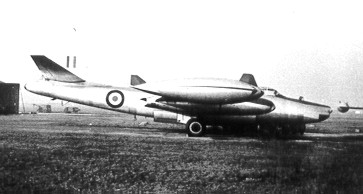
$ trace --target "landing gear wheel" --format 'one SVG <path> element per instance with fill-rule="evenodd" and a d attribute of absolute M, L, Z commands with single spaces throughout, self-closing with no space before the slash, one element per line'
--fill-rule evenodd
<path fill-rule="evenodd" d="M 206 130 L 206 126 L 200 121 L 196 119 L 190 119 L 186 125 L 186 128 L 190 137 L 200 137 L 204 135 Z"/>

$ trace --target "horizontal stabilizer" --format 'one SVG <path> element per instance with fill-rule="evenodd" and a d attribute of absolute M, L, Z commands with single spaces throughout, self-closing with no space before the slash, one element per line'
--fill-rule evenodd
<path fill-rule="evenodd" d="M 42 72 L 45 79 L 50 80 L 73 83 L 80 82 L 84 82 L 86 81 L 82 79 L 75 75 L 56 63 L 51 60 L 45 56 L 41 55 L 31 55 L 32 58 L 38 67 L 41 72 Z"/>
<path fill-rule="evenodd" d="M 134 86 L 146 83 L 144 80 L 137 75 L 131 75 L 131 85 Z"/>
<path fill-rule="evenodd" d="M 254 86 L 257 86 L 257 84 L 253 75 L 251 74 L 243 74 L 240 80 L 242 82 L 244 82 Z"/>

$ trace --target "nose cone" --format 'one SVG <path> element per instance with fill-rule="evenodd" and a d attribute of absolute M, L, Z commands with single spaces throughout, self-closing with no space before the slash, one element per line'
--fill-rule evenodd
<path fill-rule="evenodd" d="M 321 111 L 323 112 L 319 114 L 319 121 L 323 121 L 329 118 L 331 113 L 334 111 L 329 107 L 326 108 L 323 109 L 325 110 Z"/>

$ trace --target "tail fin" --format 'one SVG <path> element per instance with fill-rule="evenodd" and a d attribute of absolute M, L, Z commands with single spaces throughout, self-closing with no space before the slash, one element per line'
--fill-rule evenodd
<path fill-rule="evenodd" d="M 76 83 L 80 82 L 84 82 L 86 81 L 82 79 L 67 70 L 51 60 L 45 56 L 41 55 L 31 55 L 32 58 L 45 78 L 45 79 L 63 82 Z"/>
<path fill-rule="evenodd" d="M 251 74 L 243 74 L 240 80 L 242 82 L 244 82 L 254 86 L 257 86 L 257 84 L 253 75 Z"/>
<path fill-rule="evenodd" d="M 131 85 L 134 86 L 146 83 L 144 80 L 137 75 L 131 75 Z"/>

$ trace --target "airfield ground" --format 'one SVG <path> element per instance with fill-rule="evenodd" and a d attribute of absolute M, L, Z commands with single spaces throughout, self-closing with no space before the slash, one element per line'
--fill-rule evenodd
<path fill-rule="evenodd" d="M 38 115 L 27 115 L 0 116 L 0 193 L 16 193 L 20 192 L 33 193 L 78 193 L 105 192 L 120 193 L 124 192 L 145 193 L 193 193 L 290 192 L 299 193 L 303 192 L 314 193 L 363 193 L 363 115 L 335 115 L 323 123 L 308 125 L 307 132 L 303 137 L 293 137 L 285 139 L 268 139 L 255 136 L 236 137 L 219 133 L 200 138 L 187 138 L 182 125 L 155 123 L 143 118 L 134 121 L 133 116 L 121 114 L 111 115 L 104 114 L 98 115 L 36 114 Z"/>

